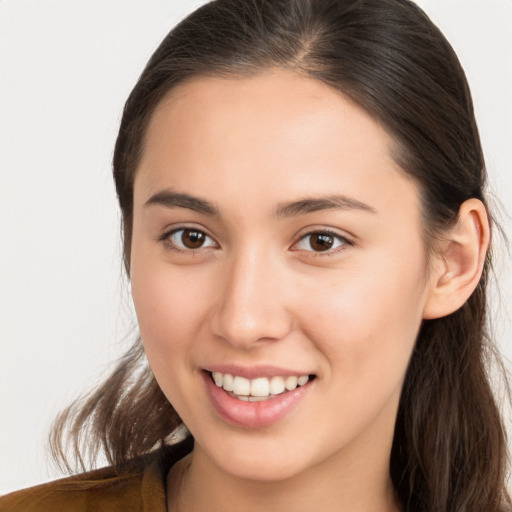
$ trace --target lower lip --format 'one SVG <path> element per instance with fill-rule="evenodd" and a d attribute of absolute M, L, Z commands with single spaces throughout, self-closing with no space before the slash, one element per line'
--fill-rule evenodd
<path fill-rule="evenodd" d="M 292 391 L 288 391 L 267 400 L 254 402 L 244 401 L 232 397 L 222 388 L 217 386 L 213 381 L 209 372 L 203 372 L 204 379 L 209 396 L 218 414 L 226 421 L 234 425 L 249 428 L 260 428 L 268 426 L 281 420 L 288 414 L 299 404 L 309 391 L 313 384 L 314 380 L 310 380 L 307 384 L 299 387 Z"/>

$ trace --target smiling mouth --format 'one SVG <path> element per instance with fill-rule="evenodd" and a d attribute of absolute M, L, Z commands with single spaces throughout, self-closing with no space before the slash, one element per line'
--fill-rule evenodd
<path fill-rule="evenodd" d="M 278 376 L 274 376 L 270 378 L 262 377 L 251 379 L 226 373 L 214 371 L 209 373 L 216 386 L 223 389 L 233 398 L 243 401 L 257 402 L 269 400 L 283 394 L 294 390 L 298 387 L 306 385 L 310 381 L 314 379 L 315 375 Z"/>

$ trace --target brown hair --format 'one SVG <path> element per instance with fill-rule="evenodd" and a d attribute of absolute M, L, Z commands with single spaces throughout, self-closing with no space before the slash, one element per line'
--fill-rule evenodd
<path fill-rule="evenodd" d="M 152 56 L 125 105 L 113 160 L 114 176 L 123 217 L 125 267 L 129 275 L 134 178 L 144 146 L 144 138 L 149 119 L 162 98 L 176 85 L 200 76 L 249 76 L 278 65 L 325 83 L 351 97 L 384 126 L 397 142 L 396 161 L 421 187 L 426 247 L 431 251 L 436 237 L 456 220 L 461 203 L 472 197 L 485 201 L 486 172 L 468 84 L 457 57 L 442 34 L 413 2 L 406 0 L 217 0 L 200 7 L 171 31 Z M 510 501 L 505 488 L 507 452 L 504 427 L 490 384 L 489 370 L 492 360 L 500 361 L 491 339 L 487 336 L 486 289 L 491 263 L 489 254 L 478 287 L 463 307 L 447 317 L 423 322 L 407 372 L 398 413 L 391 457 L 390 474 L 403 511 L 425 512 L 502 511 Z M 83 452 L 93 456 L 102 448 L 110 462 L 117 466 L 152 449 L 181 422 L 178 416 L 159 388 L 145 360 L 142 344 L 138 339 L 111 375 L 96 391 L 64 412 L 57 421 L 52 440 L 55 455 L 65 461 L 62 440 L 66 437 L 84 468 Z"/>

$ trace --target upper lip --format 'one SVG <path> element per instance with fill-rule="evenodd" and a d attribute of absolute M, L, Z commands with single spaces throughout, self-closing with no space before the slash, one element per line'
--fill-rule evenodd
<path fill-rule="evenodd" d="M 286 368 L 273 365 L 259 365 L 245 366 L 230 364 L 215 364 L 202 368 L 206 371 L 211 372 L 219 372 L 225 374 L 229 374 L 243 377 L 248 379 L 252 379 L 260 377 L 265 377 L 270 378 L 276 376 L 292 376 L 311 375 L 312 372 Z"/>

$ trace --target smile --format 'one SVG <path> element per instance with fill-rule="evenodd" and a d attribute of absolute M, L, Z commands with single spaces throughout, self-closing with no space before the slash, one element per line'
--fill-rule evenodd
<path fill-rule="evenodd" d="M 231 396 L 239 400 L 252 402 L 269 400 L 287 391 L 293 391 L 299 386 L 305 385 L 310 379 L 310 375 L 282 376 L 274 376 L 270 378 L 265 377 L 261 377 L 250 379 L 240 376 L 215 371 L 210 374 L 217 387 L 224 389 Z"/>
<path fill-rule="evenodd" d="M 297 374 L 293 375 L 280 374 L 273 369 L 267 377 L 262 377 L 268 370 L 258 369 L 262 372 L 258 376 L 256 368 L 242 370 L 246 376 L 236 375 L 236 370 L 229 373 L 227 369 L 223 372 L 216 370 L 208 370 L 202 372 L 207 394 L 211 403 L 219 416 L 225 421 L 234 426 L 253 429 L 266 427 L 283 420 L 311 394 L 316 386 L 318 380 L 316 375 Z"/>

